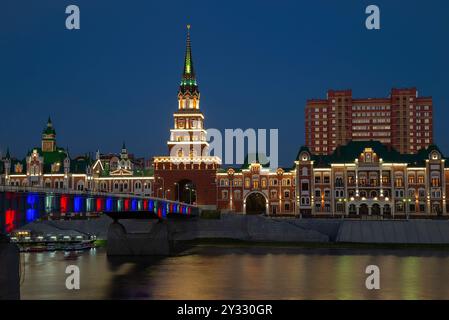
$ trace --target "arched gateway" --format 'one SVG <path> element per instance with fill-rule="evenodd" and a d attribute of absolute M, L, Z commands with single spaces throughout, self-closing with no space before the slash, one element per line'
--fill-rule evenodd
<path fill-rule="evenodd" d="M 267 206 L 268 201 L 263 193 L 259 192 L 252 192 L 247 195 L 244 201 L 244 212 L 247 214 L 264 214 L 269 212 L 267 212 L 268 208 L 268 204 Z"/>

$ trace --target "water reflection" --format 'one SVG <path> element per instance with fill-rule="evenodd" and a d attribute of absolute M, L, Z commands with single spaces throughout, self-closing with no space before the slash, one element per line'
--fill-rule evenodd
<path fill-rule="evenodd" d="M 25 280 L 22 289 L 22 298 L 27 299 L 449 299 L 449 288 L 445 285 L 449 279 L 449 253 L 445 251 L 407 251 L 319 249 L 274 248 L 248 248 L 202 247 L 193 249 L 188 254 L 165 258 L 142 257 L 138 258 L 108 258 L 103 249 L 92 250 L 84 253 L 51 253 L 25 254 L 23 260 L 26 264 Z M 81 271 L 81 291 L 70 291 L 65 288 L 65 268 L 69 265 L 78 265 Z M 381 291 L 370 291 L 365 288 L 366 266 L 372 264 L 379 266 L 381 271 Z"/>

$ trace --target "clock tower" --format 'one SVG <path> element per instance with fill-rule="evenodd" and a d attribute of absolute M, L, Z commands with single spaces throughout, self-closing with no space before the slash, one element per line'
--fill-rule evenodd
<path fill-rule="evenodd" d="M 170 131 L 170 137 L 167 143 L 169 155 L 154 158 L 155 196 L 194 204 L 204 207 L 216 207 L 216 174 L 221 164 L 221 158 L 210 156 L 208 151 L 207 132 L 204 127 L 204 116 L 200 109 L 200 94 L 193 62 L 190 34 L 190 25 L 187 25 L 187 39 L 183 71 L 177 97 L 178 102 L 177 111 L 173 114 L 174 122 L 173 127 Z"/>

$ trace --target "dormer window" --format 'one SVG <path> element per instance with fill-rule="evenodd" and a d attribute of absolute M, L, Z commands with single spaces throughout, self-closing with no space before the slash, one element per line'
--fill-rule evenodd
<path fill-rule="evenodd" d="M 51 165 L 51 169 L 52 173 L 54 173 L 59 172 L 60 168 L 60 163 L 54 163 Z"/>
<path fill-rule="evenodd" d="M 19 163 L 15 165 L 15 172 L 20 174 L 21 173 L 23 172 L 23 165 Z"/>
<path fill-rule="evenodd" d="M 439 160 L 440 158 L 440 154 L 437 152 L 435 151 L 431 153 L 430 158 L 432 160 Z"/>
<path fill-rule="evenodd" d="M 310 158 L 308 153 L 304 152 L 305 153 L 302 153 L 300 157 L 301 161 L 309 161 L 310 159 Z"/>

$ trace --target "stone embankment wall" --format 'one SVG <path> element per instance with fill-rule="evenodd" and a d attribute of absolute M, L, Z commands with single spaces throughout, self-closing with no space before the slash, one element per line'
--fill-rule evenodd
<path fill-rule="evenodd" d="M 252 216 L 224 214 L 220 220 L 208 220 L 198 219 L 186 221 L 176 220 L 169 220 L 171 238 L 175 240 L 187 240 L 211 238 L 254 241 L 291 242 L 315 242 L 319 243 L 332 242 L 360 243 L 449 244 L 449 221 L 416 220 L 406 221 L 379 221 L 304 219 L 278 218 L 269 218 L 261 216 Z M 24 228 L 46 234 L 48 233 L 90 234 L 96 235 L 99 239 L 106 239 L 109 226 L 112 220 L 104 216 L 98 219 L 91 220 L 61 221 L 53 221 L 35 222 Z M 137 234 L 150 232 L 155 221 L 132 221 L 122 220 L 121 222 L 128 232 Z"/>

